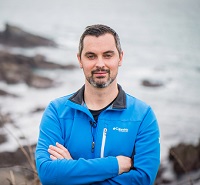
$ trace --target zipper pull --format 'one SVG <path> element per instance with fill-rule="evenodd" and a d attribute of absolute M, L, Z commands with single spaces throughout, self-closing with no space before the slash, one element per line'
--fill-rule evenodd
<path fill-rule="evenodd" d="M 107 128 L 104 128 L 104 134 L 106 137 L 107 132 Z"/>
<path fill-rule="evenodd" d="M 92 150 L 91 148 L 92 153 L 94 153 L 95 143 L 93 140 L 92 145 Z"/>

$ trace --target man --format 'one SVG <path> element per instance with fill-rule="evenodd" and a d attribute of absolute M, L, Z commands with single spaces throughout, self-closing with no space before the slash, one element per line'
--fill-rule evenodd
<path fill-rule="evenodd" d="M 44 112 L 40 127 L 40 132 L 36 152 L 36 164 L 39 176 L 42 184 L 72 185 L 89 184 L 95 185 L 118 184 L 127 185 L 131 184 L 136 185 L 148 185 L 153 184 L 159 167 L 160 161 L 159 129 L 156 118 L 151 108 L 143 102 L 125 93 L 117 82 L 118 67 L 122 65 L 123 53 L 121 49 L 119 38 L 117 33 L 109 27 L 104 25 L 93 25 L 87 27 L 80 39 L 78 58 L 80 68 L 82 68 L 85 76 L 85 83 L 83 87 L 75 93 L 70 95 L 59 98 L 51 102 Z"/>

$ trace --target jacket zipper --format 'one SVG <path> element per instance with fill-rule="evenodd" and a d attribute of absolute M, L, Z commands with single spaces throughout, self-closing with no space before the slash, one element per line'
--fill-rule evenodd
<path fill-rule="evenodd" d="M 91 127 L 92 139 L 91 152 L 94 153 L 95 147 L 95 143 L 94 134 L 97 124 L 96 122 L 90 121 Z"/>
<path fill-rule="evenodd" d="M 103 158 L 104 156 L 104 151 L 106 139 L 107 132 L 107 128 L 104 128 L 103 130 L 102 143 L 101 148 L 101 152 L 100 157 Z"/>
<path fill-rule="evenodd" d="M 92 147 L 91 152 L 94 153 L 95 146 L 95 142 L 93 140 L 92 143 Z"/>

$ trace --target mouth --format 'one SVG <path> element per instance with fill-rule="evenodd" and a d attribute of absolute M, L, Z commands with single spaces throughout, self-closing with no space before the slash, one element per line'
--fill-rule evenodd
<path fill-rule="evenodd" d="M 106 74 L 108 72 L 95 72 L 92 74 L 97 74 L 101 75 L 102 74 Z"/>
<path fill-rule="evenodd" d="M 102 78 L 105 77 L 105 75 L 109 72 L 105 70 L 101 71 L 97 70 L 99 71 L 95 70 L 97 71 L 93 71 L 92 74 L 98 78 Z"/>
<path fill-rule="evenodd" d="M 92 74 L 101 74 L 99 75 L 109 73 L 109 70 L 96 70 L 92 71 Z"/>

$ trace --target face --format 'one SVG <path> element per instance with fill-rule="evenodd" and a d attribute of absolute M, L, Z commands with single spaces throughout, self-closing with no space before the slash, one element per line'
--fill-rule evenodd
<path fill-rule="evenodd" d="M 81 68 L 83 68 L 84 74 L 87 81 L 85 82 L 90 84 L 94 87 L 100 88 L 104 88 L 108 86 L 114 81 L 116 80 L 117 75 L 118 71 L 118 67 L 121 66 L 123 56 L 123 52 L 119 55 L 115 42 L 113 35 L 112 35 L 108 33 L 98 37 L 94 36 L 86 36 L 83 41 L 83 49 L 80 57 L 78 54 L 78 58 L 79 62 Z"/>

